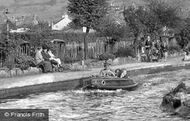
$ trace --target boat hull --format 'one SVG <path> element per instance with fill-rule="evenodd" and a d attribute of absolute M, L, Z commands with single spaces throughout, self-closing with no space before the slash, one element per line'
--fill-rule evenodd
<path fill-rule="evenodd" d="M 131 90 L 131 91 L 136 89 L 138 87 L 138 83 L 134 82 L 132 79 L 126 78 L 109 78 L 101 77 L 98 77 L 94 78 L 90 78 L 86 83 L 86 87 L 92 89 L 99 89 L 114 90 L 118 89 Z"/>

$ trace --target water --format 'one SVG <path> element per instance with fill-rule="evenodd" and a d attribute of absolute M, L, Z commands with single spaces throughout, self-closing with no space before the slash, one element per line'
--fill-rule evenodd
<path fill-rule="evenodd" d="M 137 90 L 130 92 L 122 90 L 111 91 L 101 90 L 94 90 L 84 91 L 80 90 L 72 91 L 63 91 L 51 93 L 44 93 L 37 95 L 31 95 L 23 99 L 15 99 L 3 100 L 4 103 L 0 103 L 0 108 L 19 108 L 26 109 L 24 108 L 39 109 L 43 108 L 49 109 L 50 113 L 50 121 L 186 121 L 179 117 L 162 112 L 159 107 L 162 100 L 162 96 L 177 85 L 180 81 L 184 81 L 190 87 L 190 70 L 182 70 L 180 71 L 168 72 L 157 74 L 149 75 L 145 75 L 133 77 L 133 79 L 141 83 L 141 86 Z"/>

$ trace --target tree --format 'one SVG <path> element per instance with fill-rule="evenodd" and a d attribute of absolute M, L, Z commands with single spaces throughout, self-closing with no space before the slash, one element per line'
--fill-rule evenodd
<path fill-rule="evenodd" d="M 34 25 L 33 24 L 29 24 L 28 27 L 30 30 L 30 32 L 37 32 L 41 33 L 42 32 L 47 32 L 45 33 L 49 32 L 48 33 L 51 31 L 51 27 L 50 27 L 48 22 L 44 21 L 39 21 L 38 24 Z"/>
<path fill-rule="evenodd" d="M 133 43 L 136 54 L 137 52 L 137 47 L 140 42 L 140 38 L 143 33 L 143 35 L 147 33 L 147 32 L 149 33 L 153 32 L 156 28 L 155 29 L 157 22 L 155 16 L 149 11 L 144 9 L 144 7 L 142 6 L 137 7 L 137 8 L 133 6 L 129 6 L 126 10 L 126 7 L 123 12 L 124 17 L 124 21 L 125 20 L 127 25 L 129 26 L 130 30 L 133 34 L 134 38 L 135 38 Z"/>
<path fill-rule="evenodd" d="M 123 13 L 126 24 L 128 24 L 135 37 L 134 45 L 136 48 L 139 42 L 138 39 L 140 34 L 142 33 L 146 34 L 146 33 L 154 35 L 158 33 L 160 29 L 166 26 L 166 27 L 174 29 L 179 29 L 183 27 L 182 17 L 179 15 L 181 6 L 176 4 L 176 5 L 170 3 L 166 0 L 144 0 L 148 3 L 144 6 L 139 6 L 137 7 L 131 6 L 126 9 L 124 9 Z"/>
<path fill-rule="evenodd" d="M 29 41 L 32 46 L 39 46 L 42 42 L 45 38 L 46 39 L 50 38 L 52 32 L 51 30 L 51 26 L 50 28 L 48 22 L 44 21 L 39 21 L 39 23 L 35 25 L 31 23 L 23 25 L 27 28 L 29 28 L 29 31 L 25 33 L 19 33 L 14 35 L 15 39 L 21 39 Z"/>
<path fill-rule="evenodd" d="M 182 20 L 182 17 L 180 15 L 181 11 L 181 7 L 183 7 L 179 4 L 173 4 L 174 2 L 178 2 L 176 1 L 172 1 L 172 3 L 166 0 L 146 0 L 148 1 L 148 5 L 147 6 L 149 10 L 153 12 L 153 13 L 157 18 L 161 24 L 163 28 L 165 26 L 166 26 L 170 28 L 174 28 L 172 29 L 179 27 Z"/>
<path fill-rule="evenodd" d="M 84 59 L 88 58 L 87 57 L 87 44 L 86 37 L 91 29 L 94 29 L 100 22 L 102 17 L 103 18 L 107 13 L 108 5 L 107 0 L 67 0 L 69 1 L 68 6 L 68 10 L 69 14 L 73 17 L 73 20 L 74 24 L 80 27 L 86 27 L 86 33 L 84 39 Z"/>
<path fill-rule="evenodd" d="M 111 49 L 109 50 L 113 50 L 113 45 L 114 47 L 115 42 L 120 40 L 124 37 L 127 32 L 126 31 L 127 27 L 125 27 L 125 26 L 118 23 L 117 22 L 117 21 L 108 16 L 103 19 L 102 20 L 100 24 L 96 27 L 96 30 L 98 34 L 98 36 L 105 37 L 106 37 L 107 41 L 106 42 L 106 46 L 109 45 Z"/>
<path fill-rule="evenodd" d="M 177 38 L 178 42 L 181 47 L 182 48 L 186 48 L 186 46 L 189 50 L 190 47 L 187 46 L 189 46 L 188 43 L 189 45 L 190 35 L 190 18 L 186 18 L 185 21 L 185 27 L 182 27 L 184 28 L 180 31 L 181 32 L 177 34 Z"/>

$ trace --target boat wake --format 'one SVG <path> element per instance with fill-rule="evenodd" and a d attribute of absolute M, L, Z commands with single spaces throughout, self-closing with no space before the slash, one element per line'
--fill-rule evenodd
<path fill-rule="evenodd" d="M 71 92 L 78 94 L 82 94 L 95 93 L 118 93 L 126 91 L 126 90 L 119 89 L 115 90 L 102 90 L 99 89 L 95 90 L 74 90 Z"/>

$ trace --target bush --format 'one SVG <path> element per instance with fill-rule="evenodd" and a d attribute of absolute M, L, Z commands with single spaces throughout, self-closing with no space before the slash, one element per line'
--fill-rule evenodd
<path fill-rule="evenodd" d="M 129 56 L 134 58 L 136 56 L 135 53 L 135 52 L 132 47 L 121 47 L 123 48 L 119 48 L 118 50 L 114 55 L 117 57 L 129 57 Z"/>
<path fill-rule="evenodd" d="M 79 61 L 83 60 L 82 59 L 82 55 L 80 54 L 78 54 L 76 58 L 72 57 L 67 54 L 63 57 L 62 61 L 63 59 L 64 61 L 64 63 L 73 63 Z"/>
<path fill-rule="evenodd" d="M 181 52 L 179 51 L 181 50 L 179 46 L 171 46 L 168 48 L 169 54 L 173 54 L 177 52 Z"/>
<path fill-rule="evenodd" d="M 99 60 L 105 60 L 112 59 L 112 61 L 115 57 L 116 56 L 110 53 L 104 53 L 100 55 L 99 56 Z"/>
<path fill-rule="evenodd" d="M 15 67 L 20 68 L 22 70 L 26 70 L 30 67 L 34 67 L 35 66 L 35 62 L 34 58 L 30 57 L 32 56 L 22 55 L 18 55 L 20 56 L 16 56 L 15 61 Z"/>
<path fill-rule="evenodd" d="M 65 56 L 64 59 L 64 63 L 73 63 L 73 59 L 69 56 Z"/>

